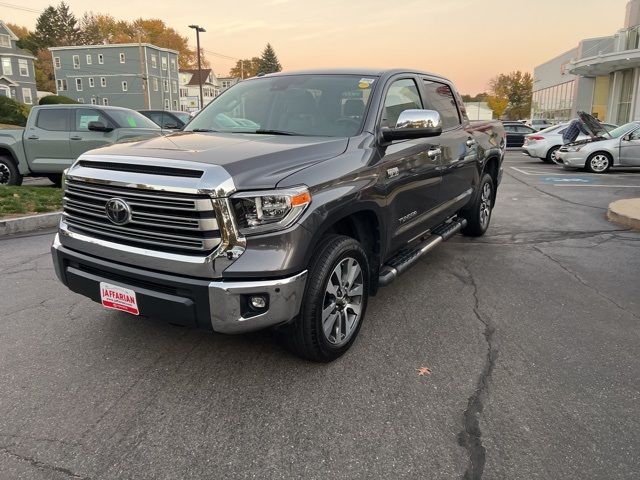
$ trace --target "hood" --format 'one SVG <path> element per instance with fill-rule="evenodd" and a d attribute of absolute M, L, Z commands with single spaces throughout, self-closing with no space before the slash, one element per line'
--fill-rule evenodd
<path fill-rule="evenodd" d="M 279 181 L 297 171 L 319 162 L 339 155 L 347 149 L 348 139 L 344 138 L 244 134 L 181 132 L 169 135 L 125 144 L 116 144 L 89 152 L 96 155 L 132 156 L 195 162 L 218 165 L 224 168 L 232 176 L 238 190 L 274 188 Z"/>
<path fill-rule="evenodd" d="M 606 130 L 596 118 L 589 114 L 582 111 L 578 111 L 578 116 L 583 123 L 586 129 L 590 132 L 592 136 L 596 137 L 605 135 L 607 132 Z"/>

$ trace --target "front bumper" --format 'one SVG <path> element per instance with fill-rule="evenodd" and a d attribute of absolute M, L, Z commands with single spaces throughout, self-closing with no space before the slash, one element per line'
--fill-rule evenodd
<path fill-rule="evenodd" d="M 565 152 L 557 151 L 556 157 L 561 164 L 566 167 L 577 168 L 584 168 L 586 160 L 583 154 L 579 152 Z"/>
<path fill-rule="evenodd" d="M 62 245 L 57 234 L 51 249 L 56 274 L 62 283 L 75 292 L 100 302 L 100 282 L 106 282 L 135 290 L 139 309 L 142 315 L 183 325 L 232 334 L 253 331 L 289 322 L 299 314 L 306 283 L 307 270 L 286 278 L 263 280 L 207 280 L 156 272 L 101 259 L 78 252 Z M 266 297 L 266 308 L 259 310 L 253 309 L 247 300 L 254 295 Z"/>

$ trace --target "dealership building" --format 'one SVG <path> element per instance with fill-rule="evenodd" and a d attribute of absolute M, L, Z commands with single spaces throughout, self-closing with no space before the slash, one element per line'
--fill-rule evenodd
<path fill-rule="evenodd" d="M 585 111 L 592 114 L 600 120 L 621 125 L 633 120 L 640 120 L 640 0 L 632 0 L 627 3 L 624 27 L 612 36 L 584 39 L 574 48 L 534 68 L 534 79 L 531 117 L 536 118 L 545 118 L 554 121 L 566 121 L 576 116 L 577 111 Z"/>

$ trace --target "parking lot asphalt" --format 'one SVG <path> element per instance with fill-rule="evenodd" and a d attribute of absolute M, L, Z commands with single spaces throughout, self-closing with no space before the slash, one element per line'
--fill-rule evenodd
<path fill-rule="evenodd" d="M 32 479 L 102 478 L 362 478 L 627 479 L 640 477 L 637 447 L 640 443 L 640 235 L 605 221 L 607 203 L 619 198 L 640 197 L 640 171 L 596 175 L 566 171 L 510 151 L 504 166 L 504 175 L 489 233 L 481 239 L 455 238 L 434 250 L 426 259 L 372 299 L 358 340 L 344 357 L 329 365 L 308 364 L 286 353 L 267 331 L 245 336 L 214 335 L 102 309 L 99 305 L 66 290 L 55 278 L 49 254 L 53 233 L 1 239 L 0 249 L 0 477 Z M 431 374 L 417 375 L 420 367 L 427 367 Z"/>

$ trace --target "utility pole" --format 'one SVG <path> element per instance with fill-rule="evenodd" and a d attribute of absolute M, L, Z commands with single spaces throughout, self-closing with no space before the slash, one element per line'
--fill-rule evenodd
<path fill-rule="evenodd" d="M 146 67 L 146 47 L 145 45 L 144 58 L 143 57 L 143 49 L 141 39 L 141 33 L 138 29 L 137 34 L 138 36 L 139 64 L 141 81 L 143 90 L 144 106 L 145 110 L 150 108 L 149 102 L 148 79 L 145 73 Z"/>
<path fill-rule="evenodd" d="M 199 80 L 200 102 L 200 109 L 204 108 L 203 93 L 202 81 L 201 72 L 201 60 L 200 49 L 199 32 L 207 32 L 204 28 L 197 25 L 189 25 L 189 28 L 196 29 L 197 49 L 198 76 Z"/>

